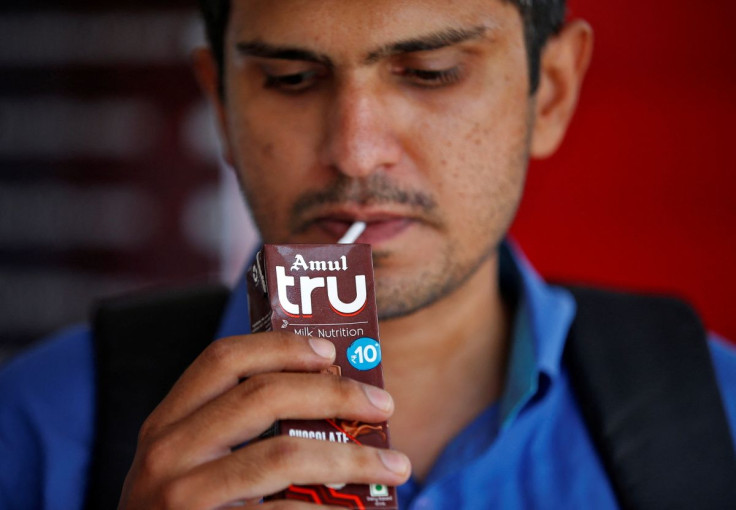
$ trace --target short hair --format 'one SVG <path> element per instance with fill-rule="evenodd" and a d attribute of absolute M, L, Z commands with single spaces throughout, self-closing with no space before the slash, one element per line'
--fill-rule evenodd
<path fill-rule="evenodd" d="M 566 0 L 500 0 L 514 5 L 518 8 L 522 17 L 529 70 L 530 94 L 535 93 L 539 84 L 540 74 L 540 59 L 542 50 L 549 37 L 559 32 L 563 25 L 566 13 Z M 224 38 L 230 11 L 230 0 L 199 0 L 200 7 L 205 23 L 207 37 L 217 63 L 220 76 L 220 92 L 223 92 L 222 75 L 224 67 Z"/>

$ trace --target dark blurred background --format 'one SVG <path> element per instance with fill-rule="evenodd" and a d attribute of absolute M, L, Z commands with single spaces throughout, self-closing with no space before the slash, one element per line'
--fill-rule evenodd
<path fill-rule="evenodd" d="M 57 2 L 5 0 L 0 10 L 0 359 L 62 326 L 86 320 L 93 299 L 142 287 L 180 284 L 190 281 L 233 280 L 241 264 L 238 255 L 247 252 L 255 234 L 247 223 L 233 177 L 220 168 L 212 120 L 190 71 L 189 52 L 205 40 L 193 0 L 169 0 L 152 3 L 139 0 L 80 0 Z"/>
<path fill-rule="evenodd" d="M 62 326 L 85 320 L 93 299 L 143 287 L 218 280 L 233 282 L 256 237 L 246 217 L 232 175 L 220 165 L 212 121 L 189 70 L 189 51 L 204 40 L 193 0 L 142 1 L 124 0 L 50 2 L 5 0 L 0 8 L 0 360 Z M 736 314 L 731 311 L 736 280 L 736 146 L 731 119 L 736 118 L 736 32 L 728 25 L 736 14 L 736 4 L 720 0 L 700 3 L 570 0 L 571 14 L 589 19 L 596 31 L 596 51 L 579 109 L 565 145 L 553 159 L 532 163 L 527 193 L 513 232 L 533 262 L 549 278 L 676 294 L 693 301 L 711 329 L 736 340 Z"/>

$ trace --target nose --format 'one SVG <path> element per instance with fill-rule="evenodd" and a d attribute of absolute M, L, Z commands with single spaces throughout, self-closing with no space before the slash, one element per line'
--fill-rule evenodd
<path fill-rule="evenodd" d="M 402 152 L 395 121 L 395 112 L 391 112 L 386 97 L 366 84 L 340 84 L 331 100 L 327 115 L 322 151 L 323 162 L 346 176 L 355 177 L 365 177 L 379 170 L 387 170 L 399 162 Z"/>

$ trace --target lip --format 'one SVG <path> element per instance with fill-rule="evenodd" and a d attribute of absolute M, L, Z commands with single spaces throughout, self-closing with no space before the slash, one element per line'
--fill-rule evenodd
<path fill-rule="evenodd" d="M 406 218 L 392 218 L 380 220 L 367 221 L 365 229 L 355 242 L 371 244 L 373 245 L 390 240 L 399 235 L 413 223 L 413 220 Z M 348 222 L 341 220 L 326 218 L 316 220 L 315 225 L 336 239 L 339 239 L 347 230 L 353 222 Z"/>
<path fill-rule="evenodd" d="M 366 228 L 355 242 L 375 245 L 396 238 L 418 221 L 412 217 L 386 212 L 334 212 L 326 214 L 322 214 L 309 221 L 309 225 L 320 230 L 336 241 L 341 237 L 354 222 L 361 221 L 366 222 Z"/>

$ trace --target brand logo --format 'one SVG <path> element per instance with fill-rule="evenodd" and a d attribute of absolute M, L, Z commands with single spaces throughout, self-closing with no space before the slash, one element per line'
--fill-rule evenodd
<path fill-rule="evenodd" d="M 354 316 L 361 312 L 365 306 L 367 300 L 366 281 L 365 275 L 354 275 L 355 299 L 350 302 L 344 302 L 340 297 L 338 291 L 338 276 L 318 276 L 314 277 L 306 276 L 298 276 L 298 288 L 297 284 L 297 277 L 286 274 L 286 267 L 276 265 L 276 274 L 277 292 L 280 305 L 286 314 L 295 317 L 308 317 L 312 315 L 312 296 L 315 291 L 325 288 L 328 302 L 333 311 L 342 316 Z M 347 259 L 345 255 L 336 260 L 326 261 L 306 261 L 302 255 L 297 254 L 293 263 L 290 268 L 291 272 L 303 270 L 318 271 L 344 271 L 348 270 Z M 294 303 L 289 300 L 287 293 L 291 287 L 297 287 L 300 302 Z M 324 295 L 324 291 L 316 293 Z"/>
<path fill-rule="evenodd" d="M 296 254 L 295 260 L 290 269 L 291 271 L 306 270 L 308 269 L 312 271 L 344 271 L 348 269 L 347 263 L 347 259 L 345 255 L 341 256 L 338 260 L 322 261 L 319 260 L 307 262 L 301 254 Z"/>

